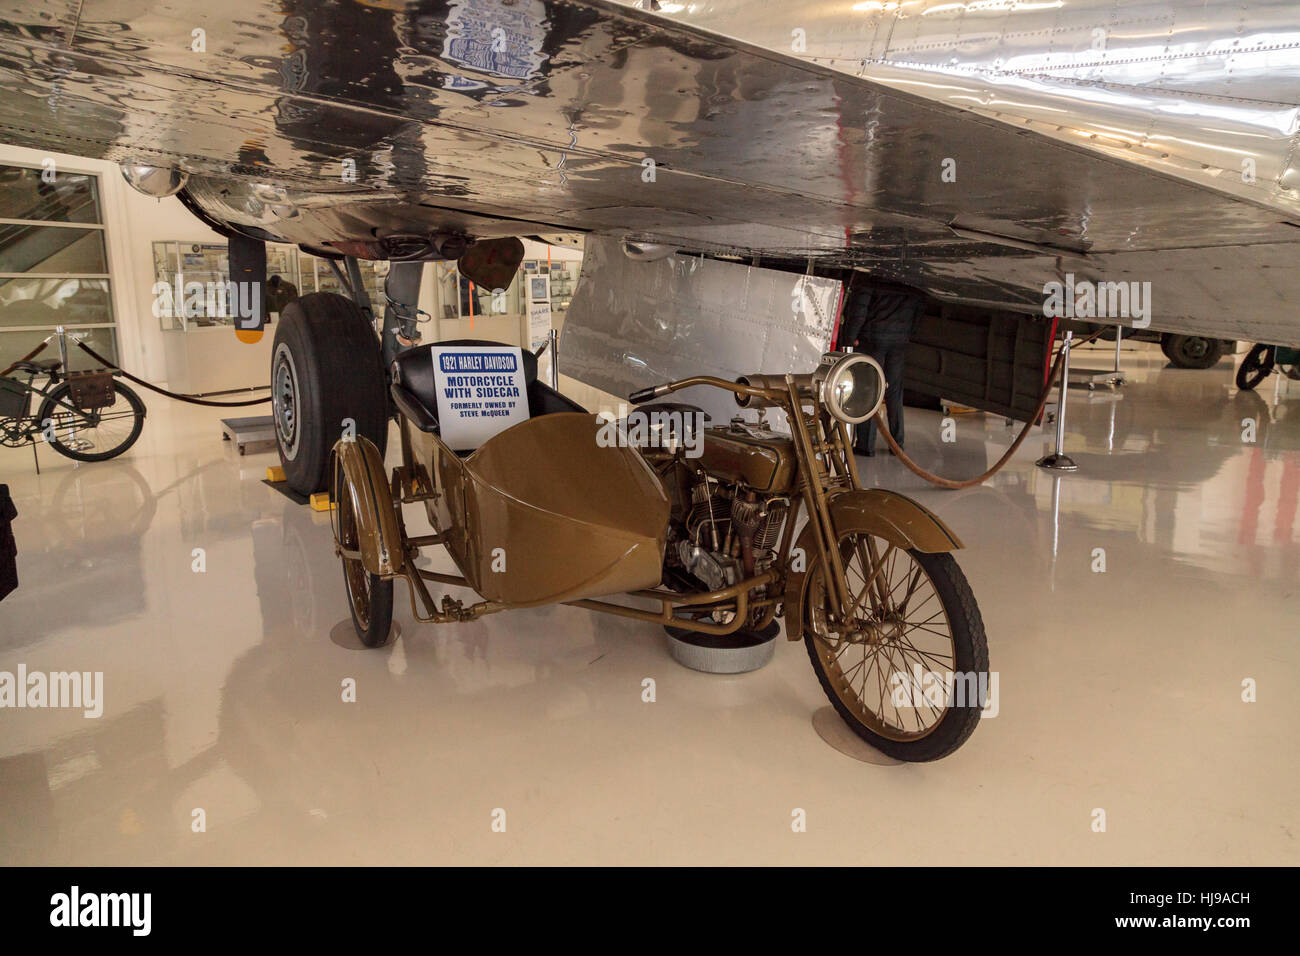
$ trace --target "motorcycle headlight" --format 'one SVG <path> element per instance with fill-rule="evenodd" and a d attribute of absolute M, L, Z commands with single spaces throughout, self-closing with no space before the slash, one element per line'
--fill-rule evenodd
<path fill-rule="evenodd" d="M 886 384 L 883 371 L 878 363 L 868 355 L 857 353 L 833 352 L 826 354 L 814 378 L 821 402 L 836 419 L 851 425 L 861 424 L 874 416 L 883 401 Z"/>

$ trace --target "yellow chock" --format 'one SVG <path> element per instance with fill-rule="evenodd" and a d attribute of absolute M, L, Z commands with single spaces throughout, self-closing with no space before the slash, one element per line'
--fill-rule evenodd
<path fill-rule="evenodd" d="M 266 468 L 266 480 L 275 483 L 286 481 L 286 476 L 282 466 L 276 466 L 271 466 Z"/>
<path fill-rule="evenodd" d="M 322 512 L 331 510 L 335 505 L 331 500 L 328 492 L 313 493 L 310 497 L 310 506 L 312 510 Z"/>

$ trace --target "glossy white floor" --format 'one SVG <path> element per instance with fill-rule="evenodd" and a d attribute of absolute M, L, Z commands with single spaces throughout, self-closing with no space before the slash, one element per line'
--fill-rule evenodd
<path fill-rule="evenodd" d="M 968 544 L 960 556 L 985 618 L 1001 708 L 956 755 L 930 765 L 880 766 L 857 762 L 826 746 L 811 725 L 824 700 L 802 646 L 781 643 L 771 666 L 744 677 L 705 677 L 674 664 L 658 628 L 566 607 L 504 614 L 461 626 L 417 626 L 399 606 L 401 637 L 384 650 L 363 651 L 352 636 L 327 521 L 260 482 L 273 454 L 238 455 L 218 438 L 217 412 L 153 400 L 143 440 L 121 460 L 78 467 L 45 451 L 39 478 L 26 451 L 0 451 L 0 471 L 16 497 L 21 587 L 0 604 L 0 671 L 103 671 L 103 717 L 51 710 L 0 710 L 0 862 L 76 863 L 1052 863 L 1297 863 L 1300 587 L 1300 384 L 1269 378 L 1255 396 L 1234 390 L 1230 362 L 1205 372 L 1169 369 L 1155 348 L 1124 352 L 1131 384 L 1117 393 L 1072 391 L 1067 444 L 1080 472 L 1059 479 L 1034 467 L 1050 436 L 1032 434 L 1013 463 L 986 486 L 956 493 L 927 488 L 886 454 L 862 461 L 869 481 L 913 494 L 943 516 Z M 926 467 L 957 477 L 980 472 L 1011 438 L 1001 418 L 959 415 L 954 444 L 941 441 L 939 413 L 908 410 L 907 448 Z M 341 681 L 356 679 L 357 703 L 341 702 Z M 1082 364 L 1105 367 L 1105 350 L 1081 353 Z M 1255 443 L 1242 442 L 1244 418 L 1258 421 Z M 642 702 L 645 677 L 657 681 L 657 702 Z M 794 809 L 806 811 L 807 832 L 791 832 Z M 1242 702 L 1245 680 L 1256 681 L 1258 702 Z M 194 548 L 206 552 L 206 572 L 194 572 Z M 506 832 L 492 831 L 496 809 L 505 810 Z M 1106 832 L 1094 832 L 1095 809 L 1105 810 Z M 203 810 L 207 830 L 194 833 L 195 809 Z"/>

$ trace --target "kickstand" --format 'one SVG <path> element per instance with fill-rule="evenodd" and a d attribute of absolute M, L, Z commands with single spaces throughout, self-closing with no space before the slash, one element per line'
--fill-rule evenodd
<path fill-rule="evenodd" d="M 39 461 L 37 451 L 37 444 L 34 439 L 34 438 L 30 439 L 33 452 L 36 473 L 39 477 L 40 472 Z"/>

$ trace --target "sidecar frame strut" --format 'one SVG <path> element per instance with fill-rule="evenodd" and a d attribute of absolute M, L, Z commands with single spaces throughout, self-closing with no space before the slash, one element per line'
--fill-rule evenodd
<path fill-rule="evenodd" d="M 709 592 L 685 594 L 657 589 L 647 589 L 627 592 L 628 597 L 658 600 L 661 604 L 658 612 L 591 599 L 563 602 L 568 605 L 668 626 L 677 626 L 701 633 L 721 636 L 731 634 L 746 626 L 751 605 L 749 599 L 750 591 L 776 583 L 781 575 L 775 570 L 769 570 L 721 590 Z M 733 620 L 726 624 L 712 624 L 674 615 L 677 608 L 694 607 L 735 601 L 734 607 L 721 608 L 717 610 L 735 611 Z M 753 607 L 758 608 L 776 604 L 775 600 L 766 598 L 753 603 Z"/>

